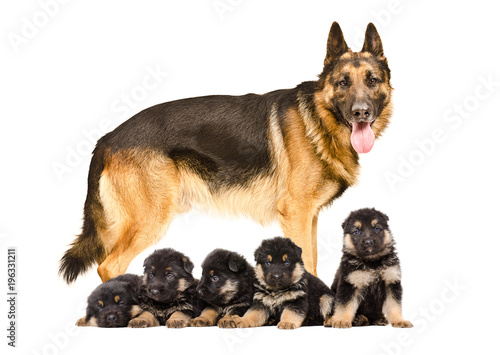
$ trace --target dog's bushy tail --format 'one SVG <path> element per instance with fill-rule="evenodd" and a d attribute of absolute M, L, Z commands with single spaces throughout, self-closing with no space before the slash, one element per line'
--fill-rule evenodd
<path fill-rule="evenodd" d="M 67 283 L 71 283 L 75 281 L 79 275 L 83 273 L 93 266 L 97 262 L 102 262 L 106 256 L 105 248 L 97 229 L 97 225 L 103 225 L 104 221 L 99 220 L 104 217 L 104 213 L 99 194 L 99 181 L 103 168 L 103 156 L 96 147 L 93 155 L 90 167 L 88 179 L 88 188 L 87 195 L 84 207 L 84 219 L 82 232 L 72 244 L 70 248 L 66 251 L 60 261 L 59 273 Z"/>

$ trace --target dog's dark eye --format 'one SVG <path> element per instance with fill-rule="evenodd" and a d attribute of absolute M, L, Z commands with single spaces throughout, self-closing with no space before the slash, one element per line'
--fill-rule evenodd
<path fill-rule="evenodd" d="M 219 277 L 214 275 L 211 279 L 214 283 L 215 282 L 219 281 Z"/>
<path fill-rule="evenodd" d="M 291 264 L 289 260 L 286 260 L 284 264 L 286 265 L 284 266 L 289 266 Z"/>
<path fill-rule="evenodd" d="M 375 232 L 379 232 L 380 230 L 380 228 L 376 227 L 374 228 Z"/>
<path fill-rule="evenodd" d="M 266 266 L 270 266 L 271 262 L 270 261 L 266 261 L 265 264 Z"/>
<path fill-rule="evenodd" d="M 347 82 L 346 80 L 342 80 L 339 82 L 339 86 L 344 87 L 346 87 L 348 83 Z"/>
<path fill-rule="evenodd" d="M 369 81 L 370 84 L 373 85 L 377 84 L 378 83 L 378 79 L 376 78 L 370 78 Z"/>
<path fill-rule="evenodd" d="M 103 308 L 99 306 L 97 307 L 98 311 L 102 311 Z"/>
<path fill-rule="evenodd" d="M 150 278 L 153 278 L 154 276 L 153 272 L 150 272 L 149 275 Z"/>
<path fill-rule="evenodd" d="M 121 301 L 117 304 L 120 306 L 124 306 L 126 304 L 122 301 Z"/>
<path fill-rule="evenodd" d="M 359 229 L 356 229 L 353 234 L 357 235 L 361 234 L 360 233 Z"/>
<path fill-rule="evenodd" d="M 172 274 L 167 274 L 166 277 L 167 280 L 173 280 L 174 279 L 174 275 Z"/>

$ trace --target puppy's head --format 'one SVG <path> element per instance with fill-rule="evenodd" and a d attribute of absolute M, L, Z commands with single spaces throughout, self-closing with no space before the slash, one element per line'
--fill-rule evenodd
<path fill-rule="evenodd" d="M 143 283 L 146 288 L 146 292 L 149 298 L 159 302 L 169 302 L 175 299 L 178 295 L 184 291 L 193 283 L 194 279 L 192 273 L 194 266 L 190 259 L 183 254 L 172 249 L 171 248 L 157 250 L 144 260 L 144 274 Z"/>
<path fill-rule="evenodd" d="M 275 237 L 275 238 L 264 240 L 254 253 L 256 263 L 255 272 L 257 279 L 268 288 L 272 290 L 280 290 L 285 289 L 300 281 L 305 271 L 301 255 L 303 250 L 289 239 L 281 237 Z"/>
<path fill-rule="evenodd" d="M 344 251 L 350 254 L 363 258 L 373 259 L 383 255 L 389 251 L 389 247 L 393 245 L 393 239 L 388 224 L 389 218 L 383 213 L 372 208 L 364 208 L 351 213 L 342 225 L 344 233 Z"/>
<path fill-rule="evenodd" d="M 248 288 L 246 284 L 251 284 L 253 277 L 253 269 L 244 257 L 234 252 L 221 249 L 214 249 L 205 259 L 202 264 L 202 275 L 197 290 L 199 297 L 208 302 L 219 305 L 224 305 L 230 302 L 242 291 Z"/>
<path fill-rule="evenodd" d="M 88 298 L 87 317 L 87 322 L 93 323 L 99 327 L 126 327 L 131 319 L 141 312 L 137 300 L 137 291 L 140 278 L 134 275 L 123 275 L 116 278 L 112 279 L 98 286 L 91 294 Z M 131 282 L 123 280 L 123 276 L 134 276 L 137 278 Z"/>

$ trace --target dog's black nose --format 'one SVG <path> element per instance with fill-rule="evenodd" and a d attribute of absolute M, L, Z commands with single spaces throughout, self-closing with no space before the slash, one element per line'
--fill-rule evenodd
<path fill-rule="evenodd" d="M 368 239 L 364 241 L 364 245 L 368 247 L 371 246 L 373 246 L 374 242 L 372 239 Z"/>
<path fill-rule="evenodd" d="M 357 121 L 369 121 L 371 118 L 372 113 L 368 103 L 364 102 L 355 102 L 352 107 L 352 114 L 353 118 Z"/>
<path fill-rule="evenodd" d="M 273 274 L 272 277 L 274 280 L 278 280 L 282 278 L 282 275 L 280 274 Z"/>
<path fill-rule="evenodd" d="M 115 322 L 117 319 L 117 315 L 115 314 L 111 314 L 107 316 L 107 321 L 110 322 Z"/>
<path fill-rule="evenodd" d="M 159 290 L 154 288 L 150 288 L 149 290 L 151 294 L 155 295 L 155 296 L 159 294 Z"/>

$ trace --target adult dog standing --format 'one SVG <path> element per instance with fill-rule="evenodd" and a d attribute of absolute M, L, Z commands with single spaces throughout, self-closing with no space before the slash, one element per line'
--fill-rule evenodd
<path fill-rule="evenodd" d="M 358 153 L 370 152 L 376 137 L 380 136 L 388 124 L 391 113 L 391 99 L 390 72 L 379 35 L 373 24 L 367 26 L 363 48 L 360 52 L 353 52 L 348 48 L 339 25 L 335 21 L 330 30 L 323 70 L 317 81 L 304 82 L 292 89 L 279 90 L 260 95 L 197 97 L 159 104 L 140 112 L 100 139 L 95 148 L 90 166 L 82 232 L 62 257 L 60 271 L 68 283 L 97 262 L 99 276 L 104 281 L 124 273 L 133 258 L 162 237 L 175 215 L 186 212 L 193 206 L 234 215 L 246 215 L 263 224 L 278 220 L 285 235 L 302 248 L 305 268 L 316 275 L 318 214 L 321 208 L 328 205 L 356 181 L 359 169 Z"/>

